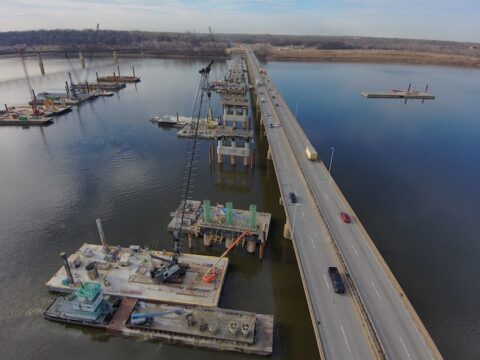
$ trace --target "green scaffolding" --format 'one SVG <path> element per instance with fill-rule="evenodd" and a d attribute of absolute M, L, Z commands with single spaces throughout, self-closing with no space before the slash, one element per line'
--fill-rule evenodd
<path fill-rule="evenodd" d="M 204 222 L 207 223 L 211 223 L 212 218 L 211 217 L 211 209 L 210 200 L 204 200 L 203 207 L 203 212 Z"/>
<path fill-rule="evenodd" d="M 226 202 L 226 224 L 229 225 L 233 225 L 234 221 L 233 215 L 232 202 Z"/>

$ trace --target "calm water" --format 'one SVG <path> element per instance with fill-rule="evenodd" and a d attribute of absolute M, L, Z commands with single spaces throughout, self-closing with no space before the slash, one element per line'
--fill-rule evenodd
<path fill-rule="evenodd" d="M 480 191 L 475 186 L 480 178 L 478 163 L 480 134 L 478 122 L 480 86 L 478 70 L 390 65 L 269 63 L 267 69 L 293 109 L 298 101 L 299 120 L 324 159 L 328 158 L 330 145 L 335 147 L 333 174 L 389 264 L 446 358 L 475 358 L 480 351 L 478 299 L 480 295 L 477 234 L 474 221 L 480 216 Z M 82 105 L 45 128 L 0 128 L 0 280 L 2 285 L 0 315 L 2 356 L 13 359 L 46 359 L 57 358 L 88 359 L 104 357 L 121 359 L 142 358 L 241 359 L 250 356 L 156 344 L 48 322 L 41 315 L 53 298 L 43 285 L 60 266 L 58 252 L 73 252 L 84 242 L 98 242 L 94 218 L 102 218 L 107 239 L 112 245 L 149 244 L 156 238 L 159 248 L 169 248 L 171 244 L 166 229 L 169 212 L 177 206 L 186 140 L 177 139 L 174 131 L 160 129 L 147 121 L 151 116 L 163 114 L 189 114 L 203 60 L 124 60 L 120 68 L 125 75 L 133 66 L 143 82 L 128 87 L 111 98 L 102 98 Z M 194 193 L 196 198 L 222 202 L 232 199 L 234 206 L 245 208 L 255 202 L 260 211 L 272 211 L 274 221 L 264 262 L 239 250 L 233 254 L 221 302 L 222 307 L 274 314 L 276 321 L 273 359 L 315 359 L 316 345 L 291 243 L 281 237 L 284 215 L 278 204 L 279 195 L 272 165 L 265 161 L 265 139 L 257 139 L 257 165 L 254 170 L 236 169 L 210 170 L 207 157 L 208 141 L 200 143 L 201 159 Z M 358 94 L 362 90 L 380 90 L 407 85 L 411 80 L 422 88 L 427 81 L 438 99 L 424 104 L 364 99 Z M 29 93 L 18 60 L 0 60 L 0 103 L 26 102 Z M 39 76 L 35 62 L 28 63 L 33 86 L 37 91 L 63 88 L 69 63 L 64 60 L 45 60 L 47 77 Z M 97 60 L 91 75 L 112 73 L 115 69 L 110 60 Z M 198 242 L 193 252 L 219 254 L 221 249 L 206 249 Z M 220 76 L 226 64 L 218 64 L 212 75 Z M 212 101 L 218 113 L 218 98 Z M 80 80 L 85 75 L 77 69 Z"/>

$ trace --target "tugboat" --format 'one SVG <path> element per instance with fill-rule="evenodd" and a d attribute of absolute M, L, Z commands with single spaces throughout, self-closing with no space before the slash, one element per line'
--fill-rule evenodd
<path fill-rule="evenodd" d="M 102 286 L 98 283 L 86 282 L 78 289 L 74 293 L 64 296 L 57 297 L 44 313 L 44 317 L 49 320 L 103 328 L 107 326 L 119 305 L 121 298 L 104 295 Z"/>

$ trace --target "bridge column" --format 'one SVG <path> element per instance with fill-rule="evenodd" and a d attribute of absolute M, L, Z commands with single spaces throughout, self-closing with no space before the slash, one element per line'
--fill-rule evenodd
<path fill-rule="evenodd" d="M 280 195 L 279 200 L 279 205 L 283 206 L 284 204 L 283 199 Z"/>
<path fill-rule="evenodd" d="M 223 157 L 221 152 L 221 148 L 223 144 L 223 142 L 221 138 L 217 143 L 217 158 L 218 164 L 223 164 Z"/>
<path fill-rule="evenodd" d="M 207 246 L 211 246 L 211 239 L 209 235 L 205 234 L 203 236 L 204 241 L 204 245 Z"/>
<path fill-rule="evenodd" d="M 268 160 L 272 160 L 272 154 L 270 146 L 269 147 L 267 153 L 267 158 Z"/>
<path fill-rule="evenodd" d="M 193 246 L 192 242 L 193 238 L 193 235 L 190 233 L 188 233 L 188 246 L 190 250 Z"/>
<path fill-rule="evenodd" d="M 291 240 L 291 228 L 289 223 L 288 220 L 287 221 L 284 226 L 283 235 L 284 238 L 287 239 Z"/>
<path fill-rule="evenodd" d="M 231 155 L 230 157 L 230 161 L 231 165 L 236 165 L 236 155 Z M 232 150 L 235 150 L 236 146 L 235 140 L 233 140 L 232 143 L 231 148 L 232 146 Z M 235 154 L 235 151 L 231 152 L 234 154 Z"/>
<path fill-rule="evenodd" d="M 261 243 L 263 244 L 260 244 L 259 249 L 259 259 L 262 260 L 263 260 L 264 256 L 265 244 Z"/>

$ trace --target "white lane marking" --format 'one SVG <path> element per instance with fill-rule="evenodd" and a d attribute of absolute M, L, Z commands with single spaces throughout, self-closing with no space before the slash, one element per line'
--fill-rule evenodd
<path fill-rule="evenodd" d="M 326 275 L 324 273 L 323 277 L 324 275 L 325 282 L 328 289 L 330 289 Z"/>
<path fill-rule="evenodd" d="M 314 248 L 316 249 L 316 248 L 313 238 L 310 238 L 311 241 Z"/>
<path fill-rule="evenodd" d="M 378 291 L 373 282 L 372 280 L 371 283 L 380 300 L 381 300 L 381 297 Z"/>
<path fill-rule="evenodd" d="M 402 338 L 400 337 L 399 337 L 403 347 L 409 359 L 410 358 L 411 358 L 409 353 L 404 343 Z"/>
<path fill-rule="evenodd" d="M 347 347 L 349 351 L 350 353 L 351 351 L 348 341 L 347 340 L 347 339 L 343 326 L 340 326 L 345 340 Z"/>
<path fill-rule="evenodd" d="M 358 256 L 359 255 L 356 248 L 354 244 L 352 244 L 352 246 L 355 252 L 356 256 Z"/>

